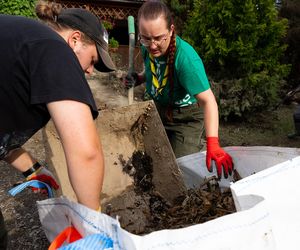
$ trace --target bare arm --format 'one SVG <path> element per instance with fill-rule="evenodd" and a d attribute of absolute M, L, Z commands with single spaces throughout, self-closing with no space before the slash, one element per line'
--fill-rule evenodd
<path fill-rule="evenodd" d="M 84 103 L 68 100 L 47 103 L 48 109 L 61 139 L 66 159 L 70 181 L 78 200 L 78 202 L 90 208 L 97 210 L 100 206 L 100 195 L 102 187 L 104 171 L 104 162 L 102 148 L 91 113 L 90 108 Z"/>
<path fill-rule="evenodd" d="M 209 89 L 195 96 L 201 106 L 203 107 L 204 111 L 204 124 L 206 133 L 206 137 L 218 137 L 219 119 L 218 108 L 213 92 Z"/>
<path fill-rule="evenodd" d="M 24 172 L 28 170 L 36 161 L 29 153 L 22 148 L 17 148 L 19 149 L 12 150 L 4 159 L 6 162 L 10 164 L 17 169 L 22 172 Z"/>

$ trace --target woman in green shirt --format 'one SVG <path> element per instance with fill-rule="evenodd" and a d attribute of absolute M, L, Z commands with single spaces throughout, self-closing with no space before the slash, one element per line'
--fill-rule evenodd
<path fill-rule="evenodd" d="M 198 152 L 202 149 L 201 138 L 205 129 L 207 142 L 207 153 L 206 162 L 208 170 L 212 172 L 211 160 L 215 161 L 219 178 L 221 177 L 223 167 L 223 173 L 226 179 L 232 172 L 233 166 L 232 158 L 219 146 L 218 133 L 218 107 L 213 93 L 210 87 L 202 61 L 196 52 L 193 47 L 176 35 L 175 30 L 170 11 L 162 1 L 149 1 L 144 3 L 139 10 L 138 17 L 139 36 L 145 68 L 143 72 L 135 75 L 135 86 L 146 81 L 146 94 L 155 101 L 174 152 L 177 158 L 186 155 L 193 153 Z"/>

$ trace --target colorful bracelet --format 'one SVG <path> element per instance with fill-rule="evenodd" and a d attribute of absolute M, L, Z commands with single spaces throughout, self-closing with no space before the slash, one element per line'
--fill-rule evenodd
<path fill-rule="evenodd" d="M 41 166 L 42 165 L 38 162 L 37 162 L 33 164 L 33 166 L 26 171 L 21 173 L 24 174 L 22 175 L 26 178 L 30 175 L 37 171 Z"/>

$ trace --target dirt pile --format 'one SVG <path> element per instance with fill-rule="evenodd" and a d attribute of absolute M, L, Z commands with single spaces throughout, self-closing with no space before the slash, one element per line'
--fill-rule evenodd
<path fill-rule="evenodd" d="M 151 157 L 142 151 L 135 151 L 132 156 L 127 162 L 120 155 L 120 161 L 123 166 L 123 171 L 134 179 L 134 184 L 131 190 L 136 198 L 134 205 L 130 207 L 122 207 L 123 210 L 134 211 L 133 213 L 127 213 L 125 217 L 121 216 L 119 219 L 122 227 L 131 232 L 140 235 L 163 229 L 172 229 L 181 228 L 196 224 L 203 223 L 208 221 L 231 213 L 236 212 L 231 192 L 229 189 L 221 191 L 218 184 L 218 179 L 214 176 L 208 179 L 197 189 L 189 189 L 186 194 L 176 197 L 172 204 L 163 198 L 156 188 L 152 181 L 153 166 Z M 113 217 L 115 217 L 124 212 L 120 210 L 120 203 L 116 202 L 117 198 L 114 202 L 106 205 L 106 213 Z M 137 211 L 139 214 L 139 227 L 136 227 L 136 221 Z"/>

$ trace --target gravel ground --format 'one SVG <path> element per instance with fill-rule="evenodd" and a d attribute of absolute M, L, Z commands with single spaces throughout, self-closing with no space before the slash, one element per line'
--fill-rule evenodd
<path fill-rule="evenodd" d="M 45 199 L 47 196 L 40 194 L 36 194 L 27 189 L 13 197 L 8 194 L 8 190 L 17 182 L 24 180 L 22 174 L 3 161 L 0 161 L 0 169 L 4 178 L 1 178 L 0 183 L 0 205 L 4 218 L 8 232 L 8 249 L 15 249 L 13 250 L 22 249 L 48 249 L 49 243 L 44 233 L 39 220 L 38 211 L 36 207 L 36 201 Z M 45 155 L 42 143 L 40 143 L 42 134 L 39 132 L 24 145 L 24 148 L 31 152 L 41 163 L 44 163 Z"/>

